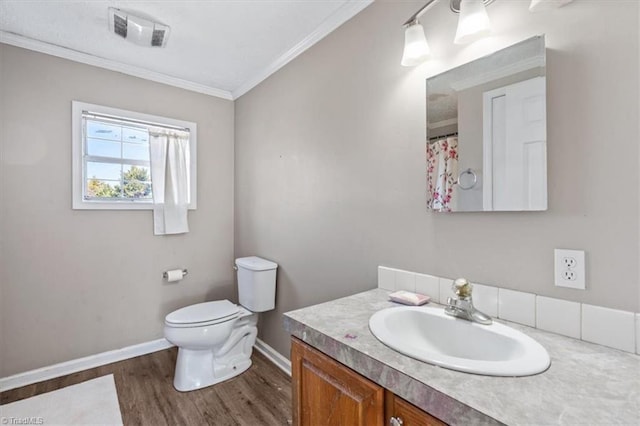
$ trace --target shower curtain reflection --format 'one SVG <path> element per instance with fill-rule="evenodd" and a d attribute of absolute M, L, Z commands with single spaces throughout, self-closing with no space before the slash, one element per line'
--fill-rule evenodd
<path fill-rule="evenodd" d="M 427 161 L 427 206 L 430 210 L 445 212 L 450 212 L 454 194 L 454 186 L 456 182 L 458 174 L 458 136 L 451 136 L 449 137 L 427 141 L 426 151 Z"/>

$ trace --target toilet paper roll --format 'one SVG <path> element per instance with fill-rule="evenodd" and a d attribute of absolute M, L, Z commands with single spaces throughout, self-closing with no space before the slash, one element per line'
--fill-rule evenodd
<path fill-rule="evenodd" d="M 170 282 L 175 282 L 183 279 L 183 270 L 181 269 L 176 269 L 174 270 L 170 270 L 166 272 L 167 276 L 167 281 Z"/>

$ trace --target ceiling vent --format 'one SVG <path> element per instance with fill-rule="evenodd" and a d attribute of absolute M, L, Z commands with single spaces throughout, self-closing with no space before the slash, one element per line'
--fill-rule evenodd
<path fill-rule="evenodd" d="M 136 13 L 136 14 L 119 9 L 110 7 L 109 10 L 109 27 L 112 32 L 125 39 L 139 45 L 149 47 L 165 47 L 170 30 L 169 26 L 156 22 L 152 18 Z"/>

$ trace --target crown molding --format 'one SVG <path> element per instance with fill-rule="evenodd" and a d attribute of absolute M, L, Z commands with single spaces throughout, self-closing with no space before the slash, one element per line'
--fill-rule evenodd
<path fill-rule="evenodd" d="M 106 69 L 192 91 L 229 100 L 235 100 L 259 84 L 333 31 L 370 5 L 375 0 L 349 0 L 330 16 L 314 31 L 271 63 L 263 70 L 255 74 L 247 80 L 232 92 L 200 84 L 115 61 L 56 45 L 36 40 L 13 33 L 0 30 L 0 42 L 22 48 Z"/>
<path fill-rule="evenodd" d="M 233 99 L 237 99 L 259 84 L 315 44 L 370 5 L 375 0 L 349 0 L 324 21 L 317 29 L 270 64 L 263 70 L 255 74 L 232 92 Z"/>
<path fill-rule="evenodd" d="M 66 59 L 77 62 L 110 70 L 152 81 L 172 86 L 191 91 L 229 100 L 234 100 L 231 92 L 181 79 L 134 66 L 103 58 L 60 46 L 40 41 L 5 31 L 0 31 L 0 43 L 6 44 Z"/>

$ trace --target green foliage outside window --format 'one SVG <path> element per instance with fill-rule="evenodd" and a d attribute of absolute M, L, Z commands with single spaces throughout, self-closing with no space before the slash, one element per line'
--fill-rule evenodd
<path fill-rule="evenodd" d="M 98 198 L 151 198 L 151 184 L 148 169 L 134 166 L 132 166 L 129 170 L 122 173 L 122 178 L 123 186 L 117 185 L 112 186 L 105 182 L 97 179 L 95 176 L 88 181 L 87 188 L 87 196 Z"/>

